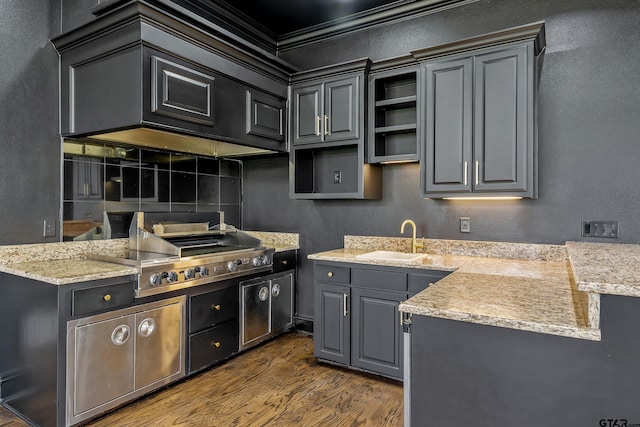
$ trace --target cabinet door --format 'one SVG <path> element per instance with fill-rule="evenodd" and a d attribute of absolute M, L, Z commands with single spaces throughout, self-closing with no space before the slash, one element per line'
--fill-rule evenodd
<path fill-rule="evenodd" d="M 182 339 L 184 329 L 182 303 L 174 303 L 169 305 L 136 314 L 136 348 L 135 371 L 135 387 L 138 389 L 159 381 L 172 375 L 178 374 L 183 371 L 184 361 L 182 357 Z"/>
<path fill-rule="evenodd" d="M 349 306 L 350 288 L 345 286 L 334 286 L 316 282 L 315 287 L 315 299 L 314 346 L 314 355 L 319 358 L 350 365 L 350 322 L 351 316 Z"/>
<path fill-rule="evenodd" d="M 275 97 L 250 88 L 246 90 L 246 100 L 247 104 L 246 121 L 246 133 L 273 140 L 279 142 L 285 142 L 285 101 Z"/>
<path fill-rule="evenodd" d="M 425 149 L 423 155 L 423 176 L 425 193 L 468 192 L 472 190 L 471 170 L 472 156 L 472 84 L 473 62 L 471 57 L 455 60 L 430 63 L 423 66 L 424 87 L 426 88 L 426 104 L 424 109 Z"/>
<path fill-rule="evenodd" d="M 273 333 L 284 330 L 293 324 L 293 274 L 290 273 L 282 277 L 275 278 L 271 280 L 271 332 Z"/>
<path fill-rule="evenodd" d="M 360 76 L 354 76 L 345 79 L 329 82 L 325 84 L 325 97 L 323 122 L 321 127 L 324 134 L 324 141 L 334 141 L 354 139 L 359 139 L 359 104 L 360 96 L 359 92 Z"/>
<path fill-rule="evenodd" d="M 73 161 L 73 188 L 75 200 L 98 199 L 102 199 L 103 195 L 103 184 L 104 166 L 100 159 L 94 158 L 82 158 L 82 161 Z M 79 157 L 74 157 L 74 159 L 79 159 Z"/>
<path fill-rule="evenodd" d="M 263 280 L 261 281 L 251 281 L 246 284 L 241 283 L 241 306 L 243 307 L 242 324 L 241 330 L 242 334 L 241 345 L 244 346 L 266 335 L 270 332 L 271 293 L 269 280 Z"/>
<path fill-rule="evenodd" d="M 351 362 L 353 366 L 396 378 L 402 379 L 403 375 L 402 352 L 402 330 L 398 305 L 408 297 L 405 293 L 393 293 L 356 288 L 352 288 L 352 353 Z"/>
<path fill-rule="evenodd" d="M 292 130 L 292 140 L 293 144 L 300 144 L 322 142 L 323 136 L 321 129 L 322 125 L 321 120 L 323 100 L 322 84 L 312 84 L 314 85 L 301 86 L 297 87 L 292 90 L 292 118 L 291 122 Z"/>
<path fill-rule="evenodd" d="M 190 122 L 211 126 L 215 124 L 214 110 L 215 79 L 213 75 L 204 73 L 191 68 L 186 65 L 179 64 L 156 56 L 151 56 L 151 113 L 171 117 Z"/>
<path fill-rule="evenodd" d="M 527 106 L 528 88 L 532 86 L 527 70 L 527 51 L 531 46 L 524 45 L 482 55 L 475 56 L 474 91 L 475 103 L 474 118 L 474 191 L 527 191 L 528 161 L 532 156 L 528 156 L 528 134 L 531 127 L 529 117 L 533 117 Z"/>
<path fill-rule="evenodd" d="M 131 315 L 98 322 L 75 328 L 71 333 L 75 333 L 75 374 L 70 380 L 74 382 L 72 388 L 74 395 L 71 401 L 73 405 L 71 416 L 76 416 L 117 398 L 134 391 L 135 386 L 134 382 L 135 316 Z"/>

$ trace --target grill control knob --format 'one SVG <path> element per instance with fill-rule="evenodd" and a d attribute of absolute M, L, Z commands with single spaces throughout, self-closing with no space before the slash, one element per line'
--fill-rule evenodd
<path fill-rule="evenodd" d="M 178 280 L 178 276 L 177 273 L 172 271 L 168 273 L 167 282 L 169 283 L 174 282 Z"/>
<path fill-rule="evenodd" d="M 196 272 L 196 270 L 194 269 L 186 269 L 184 275 L 185 273 L 185 279 L 190 279 L 195 278 Z"/>
<path fill-rule="evenodd" d="M 160 274 L 152 274 L 150 277 L 149 281 L 151 286 L 157 286 L 161 284 L 162 278 Z"/>
<path fill-rule="evenodd" d="M 205 266 L 201 267 L 196 267 L 196 272 L 198 268 L 200 269 L 199 272 L 201 277 L 204 277 L 209 276 L 210 272 L 208 267 L 204 267 Z"/>
<path fill-rule="evenodd" d="M 265 255 L 261 257 L 262 259 L 262 264 L 265 265 L 270 265 L 272 261 L 269 255 Z"/>
<path fill-rule="evenodd" d="M 238 263 L 239 264 L 242 262 L 238 260 L 234 261 L 229 261 L 227 264 L 227 270 L 232 272 L 237 271 L 238 267 Z"/>
<path fill-rule="evenodd" d="M 252 261 L 253 266 L 257 267 L 261 266 L 263 261 L 262 259 L 263 258 L 258 256 L 253 258 Z"/>

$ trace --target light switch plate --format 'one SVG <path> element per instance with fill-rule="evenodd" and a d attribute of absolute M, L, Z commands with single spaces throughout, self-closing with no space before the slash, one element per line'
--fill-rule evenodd
<path fill-rule="evenodd" d="M 471 232 L 470 231 L 470 217 L 460 217 L 460 232 L 467 233 Z"/>
<path fill-rule="evenodd" d="M 582 223 L 582 231 L 581 236 L 586 237 L 614 238 L 618 238 L 618 221 L 590 220 L 591 221 L 583 220 Z"/>
<path fill-rule="evenodd" d="M 43 222 L 43 237 L 56 237 L 57 235 L 57 220 L 51 219 L 45 219 Z"/>

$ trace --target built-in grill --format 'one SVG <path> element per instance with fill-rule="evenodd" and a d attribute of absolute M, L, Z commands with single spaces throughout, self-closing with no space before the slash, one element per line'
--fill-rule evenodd
<path fill-rule="evenodd" d="M 97 257 L 104 260 L 136 266 L 139 270 L 136 297 L 143 297 L 255 273 L 272 271 L 272 258 L 274 250 L 265 248 L 260 240 L 244 232 L 224 223 L 224 216 L 222 212 L 208 213 L 105 213 L 105 231 L 112 237 L 121 237 L 123 225 L 129 223 L 129 258 Z"/>

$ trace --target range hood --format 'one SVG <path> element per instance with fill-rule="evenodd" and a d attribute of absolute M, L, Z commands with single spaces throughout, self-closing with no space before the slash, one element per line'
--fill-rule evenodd
<path fill-rule="evenodd" d="M 88 137 L 84 140 L 116 143 L 151 148 L 216 157 L 233 157 L 276 153 L 276 151 L 236 144 L 210 139 L 161 130 L 141 127 L 125 130 L 104 133 Z"/>
<path fill-rule="evenodd" d="M 250 51 L 242 44 L 221 38 L 220 29 L 214 25 L 201 22 L 196 15 L 174 15 L 177 11 L 154 1 L 114 1 L 113 6 L 85 25 L 52 40 L 61 57 L 61 134 L 64 138 L 97 142 L 106 142 L 218 157 L 229 157 L 289 152 L 286 137 L 286 111 L 289 77 L 293 67 L 271 54 L 260 51 Z"/>

